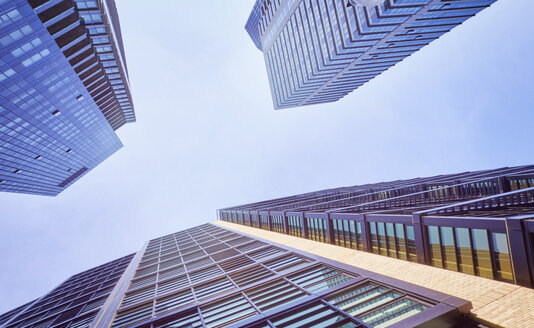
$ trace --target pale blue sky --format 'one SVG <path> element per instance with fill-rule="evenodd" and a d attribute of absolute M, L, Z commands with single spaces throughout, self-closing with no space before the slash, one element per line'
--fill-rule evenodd
<path fill-rule="evenodd" d="M 40 296 L 73 274 L 135 251 L 148 239 L 214 220 L 218 208 L 333 187 L 533 163 L 534 93 L 534 66 L 532 62 L 534 26 L 534 0 L 501 0 L 464 24 L 336 103 L 278 111 L 273 110 L 262 54 L 254 46 L 243 28 L 254 0 L 198 1 L 165 1 L 117 0 L 138 123 L 122 127 L 118 133 L 125 147 L 56 198 L 0 193 L 1 214 L 0 249 L 3 258 L 0 273 L 0 313 Z"/>

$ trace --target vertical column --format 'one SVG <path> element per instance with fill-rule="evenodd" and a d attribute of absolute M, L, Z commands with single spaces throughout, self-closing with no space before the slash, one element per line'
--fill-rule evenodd
<path fill-rule="evenodd" d="M 498 183 L 501 194 L 502 193 L 510 192 L 511 190 L 510 182 L 509 182 L 508 178 L 503 176 L 498 178 Z"/>
<path fill-rule="evenodd" d="M 372 249 L 370 244 L 371 242 L 371 238 L 368 227 L 367 220 L 365 214 L 361 214 L 359 215 L 360 219 L 362 232 L 362 242 L 363 250 L 368 252 L 372 252 Z"/>
<path fill-rule="evenodd" d="M 285 211 L 283 211 L 282 214 L 282 218 L 283 224 L 284 234 L 288 235 L 289 233 L 289 228 L 287 216 Z"/>
<path fill-rule="evenodd" d="M 128 266 L 103 305 L 89 327 L 102 328 L 109 328 L 116 313 L 119 308 L 124 295 L 126 292 L 140 262 L 149 243 L 148 240 L 143 246 L 140 251 L 138 251 Z"/>
<path fill-rule="evenodd" d="M 414 235 L 416 247 L 417 259 L 418 263 L 426 264 L 428 259 L 430 258 L 427 253 L 429 253 L 425 246 L 425 238 L 424 225 L 421 218 L 420 214 L 414 213 L 412 216 L 412 221 L 414 229 Z"/>
<path fill-rule="evenodd" d="M 307 221 L 305 217 L 304 213 L 302 213 L 300 219 L 301 217 L 302 234 L 304 238 L 309 239 L 309 235 Z"/>
<path fill-rule="evenodd" d="M 514 277 L 516 284 L 527 287 L 532 287 L 533 285 L 530 275 L 526 246 L 526 242 L 521 219 L 510 218 L 506 218 L 507 239 L 508 239 L 510 255 Z"/>
<path fill-rule="evenodd" d="M 325 212 L 326 216 L 325 216 L 324 220 L 326 220 L 326 234 L 328 241 L 328 243 L 333 244 L 335 244 L 333 224 L 333 222 L 330 216 L 330 214 L 329 212 Z"/>
<path fill-rule="evenodd" d="M 268 228 L 269 231 L 273 231 L 272 220 L 270 212 L 267 212 L 267 216 Z"/>

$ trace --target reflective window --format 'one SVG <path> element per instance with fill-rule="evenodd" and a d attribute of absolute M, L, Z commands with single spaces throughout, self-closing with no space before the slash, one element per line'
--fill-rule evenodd
<path fill-rule="evenodd" d="M 316 293 L 320 291 L 328 289 L 345 282 L 353 278 L 352 276 L 346 274 L 326 266 L 321 265 L 312 268 L 304 270 L 288 277 L 289 280 L 311 293 Z"/>
<path fill-rule="evenodd" d="M 465 228 L 455 228 L 456 238 L 456 248 L 460 271 L 466 273 L 471 274 L 475 274 L 472 255 L 472 251 L 470 238 L 469 229 Z"/>
<path fill-rule="evenodd" d="M 334 306 L 374 327 L 386 327 L 419 313 L 428 308 L 428 306 L 411 298 L 407 297 L 405 293 L 383 286 L 368 282 L 352 287 L 346 289 L 325 299 Z"/>
<path fill-rule="evenodd" d="M 493 252 L 493 256 L 495 264 L 496 270 L 497 279 L 513 282 L 513 277 L 507 238 L 506 234 L 502 233 L 492 233 Z"/>
<path fill-rule="evenodd" d="M 256 314 L 256 312 L 250 303 L 240 294 L 208 305 L 201 308 L 202 313 L 206 327 L 217 327 L 236 323 Z"/>
<path fill-rule="evenodd" d="M 443 267 L 442 258 L 439 230 L 437 226 L 428 226 L 428 235 L 430 247 L 431 259 L 432 265 L 438 267 Z"/>
<path fill-rule="evenodd" d="M 326 233 L 326 222 L 324 219 L 316 218 L 307 218 L 308 229 L 309 239 L 322 242 L 327 242 Z"/>
<path fill-rule="evenodd" d="M 299 217 L 289 216 L 288 219 L 288 226 L 289 234 L 294 236 L 301 237 L 302 237 L 302 229 L 301 218 Z"/>
<path fill-rule="evenodd" d="M 266 311 L 274 309 L 283 305 L 304 297 L 308 294 L 289 283 L 281 279 L 274 282 L 268 283 L 244 292 L 250 300 L 262 311 Z"/>
<path fill-rule="evenodd" d="M 294 313 L 278 317 L 272 320 L 272 322 L 276 327 L 283 328 L 315 327 L 349 328 L 358 327 L 360 326 L 344 315 L 330 308 L 324 304 L 317 302 L 319 303 L 311 304 L 299 309 Z"/>
<path fill-rule="evenodd" d="M 440 227 L 441 233 L 442 252 L 444 256 L 444 260 L 445 268 L 451 270 L 457 271 L 458 269 L 456 258 L 456 252 L 453 233 L 453 229 L 450 227 Z"/>
<path fill-rule="evenodd" d="M 488 278 L 493 279 L 493 272 L 490 254 L 490 250 L 489 246 L 487 230 L 481 229 L 471 229 L 473 245 L 473 251 L 475 259 L 477 275 Z"/>

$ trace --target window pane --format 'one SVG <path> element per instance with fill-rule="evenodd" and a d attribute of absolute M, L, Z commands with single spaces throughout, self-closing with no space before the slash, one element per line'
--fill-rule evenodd
<path fill-rule="evenodd" d="M 459 260 L 460 266 L 460 271 L 466 273 L 475 275 L 475 272 L 473 262 L 471 245 L 470 241 L 469 230 L 466 228 L 455 228 L 456 236 L 456 244 L 457 256 Z"/>
<path fill-rule="evenodd" d="M 513 278 L 508 245 L 507 236 L 503 233 L 492 233 L 492 238 L 494 255 L 494 259 L 496 267 L 496 271 L 497 279 L 513 282 Z"/>
<path fill-rule="evenodd" d="M 358 249 L 358 245 L 359 241 L 358 237 L 356 233 L 355 224 L 355 222 L 351 220 L 350 222 L 350 226 L 351 244 L 351 248 L 356 249 Z"/>
<path fill-rule="evenodd" d="M 450 227 L 441 227 L 441 235 L 442 249 L 444 256 L 444 260 L 445 268 L 451 270 L 457 271 L 456 252 L 454 242 L 453 229 Z"/>
<path fill-rule="evenodd" d="M 349 224 L 348 220 L 343 220 L 343 233 L 345 244 L 344 242 L 344 247 L 350 248 L 350 237 Z"/>
<path fill-rule="evenodd" d="M 268 311 L 306 296 L 307 294 L 286 281 L 280 279 L 274 282 L 262 285 L 258 287 L 245 292 L 245 293 L 254 304 L 262 311 Z"/>
<path fill-rule="evenodd" d="M 370 229 L 371 238 L 372 248 L 372 252 L 377 254 L 379 253 L 378 246 L 378 239 L 376 227 L 376 223 L 375 222 L 371 222 L 369 223 Z"/>
<path fill-rule="evenodd" d="M 432 265 L 438 267 L 443 267 L 442 261 L 441 248 L 439 236 L 439 231 L 437 226 L 428 226 L 428 232 L 430 248 Z"/>
<path fill-rule="evenodd" d="M 331 288 L 352 279 L 353 277 L 323 265 L 322 265 L 302 271 L 288 277 L 290 281 L 312 293 L 314 293 Z"/>
<path fill-rule="evenodd" d="M 248 317 L 256 314 L 256 312 L 248 301 L 240 294 L 215 303 L 208 305 L 205 307 L 201 308 L 202 313 L 206 327 L 214 327 L 232 324 L 243 320 Z"/>
<path fill-rule="evenodd" d="M 414 234 L 414 230 L 413 226 L 406 226 L 406 237 L 408 253 L 408 257 L 409 261 L 417 262 L 417 256 L 415 240 Z"/>
<path fill-rule="evenodd" d="M 380 254 L 383 255 L 387 256 L 388 255 L 387 251 L 385 230 L 385 226 L 383 222 L 378 222 L 377 224 L 378 230 L 379 246 L 380 250 Z"/>
<path fill-rule="evenodd" d="M 397 239 L 397 249 L 399 258 L 402 259 L 407 260 L 406 242 L 405 239 L 404 232 L 404 228 L 403 224 L 395 224 L 395 227 Z"/>
<path fill-rule="evenodd" d="M 387 240 L 389 252 L 389 256 L 397 258 L 395 235 L 394 227 L 393 223 L 386 223 L 386 228 Z"/>
<path fill-rule="evenodd" d="M 493 279 L 493 272 L 492 265 L 490 257 L 489 244 L 487 234 L 487 230 L 481 229 L 472 229 L 472 234 L 474 251 L 477 275 L 488 278 Z"/>

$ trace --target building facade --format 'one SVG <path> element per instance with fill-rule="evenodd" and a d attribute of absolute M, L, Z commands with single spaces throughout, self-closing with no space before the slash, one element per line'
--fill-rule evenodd
<path fill-rule="evenodd" d="M 128 74 L 117 12 L 114 0 L 0 0 L 0 191 L 46 195 L 57 195 L 123 146 L 114 131 L 126 123 L 136 121 L 130 91 Z"/>
<path fill-rule="evenodd" d="M 298 237 L 418 263 L 533 288 L 534 281 L 534 166 L 517 167 L 437 176 L 333 189 L 282 198 L 219 210 L 218 215 L 221 220 Z"/>
<path fill-rule="evenodd" d="M 275 109 L 294 107 L 336 101 L 359 87 L 489 6 L 497 0 L 384 0 L 380 1 L 358 0 L 256 0 L 253 8 L 245 27 L 256 47 L 263 51 L 274 105 Z"/>
<path fill-rule="evenodd" d="M 333 261 L 249 236 L 211 224 L 204 225 L 150 240 L 136 253 L 74 276 L 45 296 L 0 316 L 0 328 L 31 327 L 57 327 L 74 328 L 97 327 L 159 327 L 416 327 L 452 327 L 456 325 L 469 328 L 472 323 L 468 315 L 471 304 L 467 301 Z"/>

